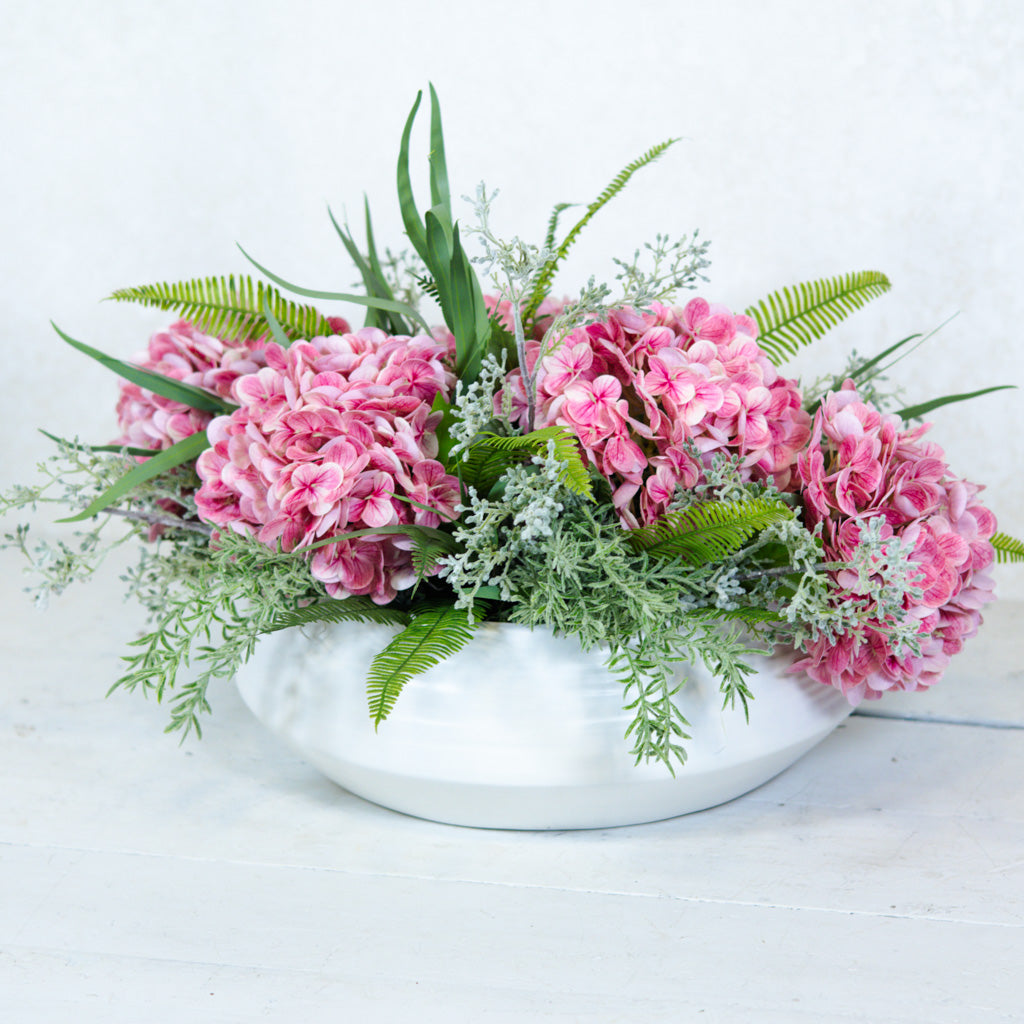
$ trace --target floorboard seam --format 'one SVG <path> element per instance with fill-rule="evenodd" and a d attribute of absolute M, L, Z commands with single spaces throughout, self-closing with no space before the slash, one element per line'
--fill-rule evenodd
<path fill-rule="evenodd" d="M 319 872 L 344 875 L 354 878 L 374 878 L 403 881 L 478 886 L 560 893 L 572 895 L 661 900 L 726 907 L 831 914 L 930 923 L 1003 928 L 1013 930 L 1024 929 L 1024 922 L 1003 922 L 933 915 L 888 913 L 880 911 L 808 905 L 801 905 L 681 895 L 671 893 L 578 888 L 533 882 L 520 882 L 466 878 L 449 878 L 398 872 L 372 872 L 322 865 L 289 864 L 219 859 L 124 850 L 105 850 L 77 847 L 59 847 L 46 844 L 24 844 L 20 846 L 59 850 L 70 852 L 146 858 L 156 860 L 179 860 L 188 862 L 279 871 Z M 0 841 L 0 847 L 14 845 Z"/>

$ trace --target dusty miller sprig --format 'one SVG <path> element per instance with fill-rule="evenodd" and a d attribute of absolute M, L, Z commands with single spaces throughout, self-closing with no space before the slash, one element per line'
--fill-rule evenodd
<path fill-rule="evenodd" d="M 460 378 L 456 383 L 452 406 L 454 413 L 450 434 L 453 443 L 449 456 L 454 457 L 467 448 L 478 435 L 497 426 L 505 433 L 511 432 L 511 395 L 508 389 L 503 387 L 506 373 L 504 352 L 499 358 L 490 352 L 484 357 L 478 378 L 467 386 Z M 503 389 L 502 407 L 497 417 L 494 408 L 494 394 Z"/>
<path fill-rule="evenodd" d="M 503 492 L 500 497 L 488 499 L 469 487 L 466 502 L 458 507 L 459 519 L 453 535 L 462 550 L 440 559 L 439 577 L 446 580 L 456 593 L 456 608 L 471 608 L 476 596 L 482 586 L 496 586 L 503 600 L 514 599 L 507 576 L 516 559 L 551 534 L 557 517 L 569 503 L 578 500 L 561 480 L 565 464 L 556 456 L 554 442 L 548 441 L 546 456 L 534 456 L 529 464 L 510 467 L 503 476 Z"/>

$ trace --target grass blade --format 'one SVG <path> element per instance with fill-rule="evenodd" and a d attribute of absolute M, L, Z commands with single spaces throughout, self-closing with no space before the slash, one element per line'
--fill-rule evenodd
<path fill-rule="evenodd" d="M 193 461 L 204 450 L 211 446 L 204 431 L 189 436 L 171 447 L 162 451 L 130 471 L 100 495 L 83 512 L 56 521 L 60 522 L 77 522 L 93 517 L 143 483 L 186 462 Z"/>
<path fill-rule="evenodd" d="M 207 391 L 168 377 L 145 370 L 107 355 L 96 349 L 65 334 L 56 324 L 51 321 L 53 328 L 63 340 L 74 348 L 111 370 L 120 377 L 149 390 L 156 394 L 198 410 L 220 414 L 232 411 L 236 406 Z"/>

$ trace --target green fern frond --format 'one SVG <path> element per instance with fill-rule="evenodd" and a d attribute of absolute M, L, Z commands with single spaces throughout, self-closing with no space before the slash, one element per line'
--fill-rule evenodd
<path fill-rule="evenodd" d="M 315 623 L 368 622 L 406 625 L 409 621 L 409 613 L 387 606 L 378 606 L 366 597 L 350 597 L 345 599 L 320 601 L 281 614 L 268 628 L 266 632 L 274 632 L 295 626 L 307 625 Z"/>
<path fill-rule="evenodd" d="M 759 329 L 758 343 L 775 365 L 781 365 L 801 347 L 823 336 L 830 329 L 871 300 L 883 294 L 892 287 L 886 275 L 873 271 L 864 271 L 803 283 L 774 292 L 746 310 L 746 314 L 757 322 Z"/>
<path fill-rule="evenodd" d="M 466 611 L 446 605 L 427 609 L 417 613 L 407 627 L 390 642 L 373 660 L 367 678 L 367 691 L 370 716 L 376 728 L 385 719 L 392 709 L 403 687 L 413 676 L 423 673 L 464 647 L 472 637 L 478 617 L 467 615 Z"/>
<path fill-rule="evenodd" d="M 757 498 L 736 502 L 704 502 L 670 513 L 654 524 L 631 531 L 631 540 L 635 548 L 657 557 L 677 557 L 694 566 L 720 561 L 739 550 L 757 533 L 773 523 L 793 518 L 794 511 L 777 499 Z"/>
<path fill-rule="evenodd" d="M 990 540 L 995 551 L 997 563 L 1024 562 L 1024 542 L 998 531 Z"/>
<path fill-rule="evenodd" d="M 175 312 L 192 323 L 198 330 L 229 340 L 248 340 L 269 332 L 269 328 L 262 309 L 264 301 L 268 302 L 274 316 L 290 339 L 329 335 L 334 332 L 326 319 L 313 307 L 299 305 L 285 298 L 275 289 L 248 276 L 212 277 L 173 283 L 159 283 L 116 290 L 109 298 L 115 301 L 128 301 Z"/>
<path fill-rule="evenodd" d="M 582 218 L 574 225 L 553 255 L 544 265 L 539 274 L 526 306 L 523 317 L 524 323 L 532 323 L 538 308 L 549 290 L 559 263 L 563 260 L 579 235 L 596 213 L 624 189 L 635 173 L 656 160 L 679 139 L 673 138 L 656 145 L 622 169 L 595 200 L 589 204 Z M 571 204 L 558 204 L 549 223 L 549 246 L 553 246 L 554 232 L 557 226 L 558 215 Z"/>
<path fill-rule="evenodd" d="M 456 468 L 465 484 L 472 486 L 481 494 L 487 494 L 508 468 L 529 460 L 534 456 L 546 456 L 549 442 L 554 442 L 554 456 L 564 465 L 560 479 L 572 492 L 593 499 L 590 477 L 584 464 L 574 435 L 564 426 L 550 426 L 533 431 L 527 434 L 505 437 L 494 435 L 487 435 L 473 443 L 466 451 L 461 462 Z"/>
<path fill-rule="evenodd" d="M 561 214 L 567 209 L 571 208 L 575 204 L 569 203 L 558 203 L 554 207 L 550 216 L 543 246 L 546 249 L 554 249 L 557 229 Z"/>

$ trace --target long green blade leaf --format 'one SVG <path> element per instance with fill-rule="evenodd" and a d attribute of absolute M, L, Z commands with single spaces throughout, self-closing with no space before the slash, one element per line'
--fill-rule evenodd
<path fill-rule="evenodd" d="M 147 389 L 161 396 L 201 411 L 224 413 L 232 411 L 236 406 L 207 391 L 162 375 L 150 372 L 109 356 L 98 350 L 65 334 L 56 324 L 51 321 L 53 328 L 63 340 L 74 348 L 111 370 L 120 377 Z"/>
<path fill-rule="evenodd" d="M 158 454 L 163 449 L 147 449 L 114 444 L 106 445 L 90 445 L 71 441 L 48 432 L 40 428 L 38 431 L 55 443 L 83 451 L 102 452 L 123 452 L 131 456 L 140 457 L 150 457 Z"/>
<path fill-rule="evenodd" d="M 264 296 L 262 304 L 263 313 L 270 331 L 275 341 L 283 348 L 288 348 L 292 341 L 285 334 L 280 323 L 274 315 L 266 296 Z"/>
<path fill-rule="evenodd" d="M 451 295 L 453 319 L 450 325 L 456 337 L 457 351 L 457 374 L 467 384 L 477 380 L 490 338 L 490 323 L 479 282 L 470 262 L 461 245 L 457 225 L 453 232 L 451 267 Z"/>
<path fill-rule="evenodd" d="M 412 127 L 422 99 L 422 90 L 417 96 L 406 122 L 401 139 L 397 171 L 397 185 L 401 215 L 407 236 L 414 247 L 424 261 L 428 259 L 424 227 L 417 209 L 412 188 L 409 164 L 409 155 Z"/>
<path fill-rule="evenodd" d="M 932 411 L 945 405 L 967 400 L 1000 390 L 1015 389 L 1016 385 L 1002 385 L 990 387 L 969 393 L 955 394 L 938 398 L 916 405 L 905 408 L 896 414 L 905 421 L 922 417 Z"/>
<path fill-rule="evenodd" d="M 81 451 L 112 453 L 122 453 L 134 457 L 149 458 L 160 453 L 164 449 L 150 449 L 116 444 L 92 445 L 69 440 L 50 433 L 38 427 L 39 432 L 55 443 Z"/>
<path fill-rule="evenodd" d="M 429 333 L 429 327 L 420 315 L 411 305 L 395 300 L 389 300 L 371 296 L 366 296 L 348 293 L 321 291 L 310 289 L 291 283 L 275 274 L 259 263 L 240 246 L 238 246 L 243 255 L 265 276 L 287 290 L 301 295 L 328 300 L 348 302 L 355 304 L 399 313 L 416 321 Z"/>
<path fill-rule="evenodd" d="M 429 162 L 432 206 L 442 205 L 450 209 L 450 196 L 439 101 L 434 86 L 430 83 L 429 88 L 431 103 L 430 153 Z"/>
<path fill-rule="evenodd" d="M 128 472 L 98 497 L 85 509 L 76 515 L 58 520 L 58 522 L 75 522 L 84 520 L 96 515 L 143 483 L 184 463 L 194 460 L 204 450 L 210 446 L 205 431 L 189 436 Z"/>
<path fill-rule="evenodd" d="M 385 295 L 381 290 L 381 284 L 375 277 L 371 268 L 360 252 L 349 230 L 341 228 L 332 211 L 328 206 L 328 214 L 334 228 L 360 273 L 368 295 L 375 295 L 386 298 L 392 298 L 390 291 Z M 367 307 L 364 326 L 385 328 L 387 313 L 372 307 Z"/>

